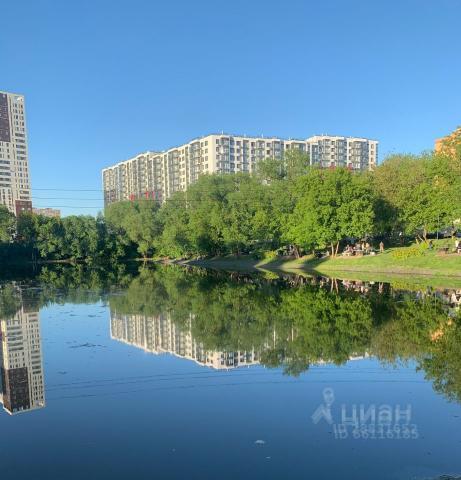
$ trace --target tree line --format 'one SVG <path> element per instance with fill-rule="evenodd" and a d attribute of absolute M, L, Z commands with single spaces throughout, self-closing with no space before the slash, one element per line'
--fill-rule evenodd
<path fill-rule="evenodd" d="M 96 218 L 89 216 L 70 216 L 62 219 L 42 217 L 26 213 L 16 218 L 0 205 L 0 260 L 17 256 L 50 260 L 114 260 L 138 256 L 144 257 L 161 256 L 174 258 L 249 253 L 262 254 L 290 246 L 296 254 L 326 248 L 333 254 L 337 253 L 341 240 L 408 237 L 426 239 L 428 234 L 446 227 L 456 228 L 461 217 L 461 149 L 458 145 L 446 152 L 417 155 L 393 155 L 372 171 L 360 173 L 341 168 L 332 170 L 309 167 L 309 157 L 300 151 L 289 152 L 283 160 L 269 159 L 260 162 L 255 174 L 203 175 L 185 191 L 176 192 L 162 204 L 152 200 L 118 202 L 107 207 L 104 213 Z"/>

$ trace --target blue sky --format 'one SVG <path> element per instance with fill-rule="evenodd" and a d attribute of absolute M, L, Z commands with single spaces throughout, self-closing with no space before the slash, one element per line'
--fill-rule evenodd
<path fill-rule="evenodd" d="M 204 134 L 220 131 L 302 138 L 321 133 L 371 137 L 380 141 L 380 159 L 390 152 L 417 152 L 432 148 L 434 138 L 450 132 L 461 123 L 461 0 L 315 0 L 246 0 L 168 0 L 86 0 L 72 1 L 46 0 L 18 0 L 2 3 L 0 37 L 0 89 L 26 94 L 31 169 L 34 203 L 39 206 L 72 205 L 62 213 L 95 213 L 102 204 L 100 169 L 143 151 L 165 149 Z M 58 192 L 51 189 L 98 190 L 93 192 Z"/>

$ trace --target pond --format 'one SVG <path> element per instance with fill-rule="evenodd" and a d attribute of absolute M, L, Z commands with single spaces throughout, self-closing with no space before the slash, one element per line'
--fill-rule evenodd
<path fill-rule="evenodd" d="M 139 478 L 268 479 L 291 478 L 334 479 L 434 479 L 444 475 L 461 476 L 461 322 L 461 291 L 455 288 L 407 287 L 395 284 L 269 274 L 231 274 L 179 267 L 142 267 L 133 271 L 122 266 L 112 272 L 60 266 L 44 268 L 30 277 L 20 276 L 0 282 L 1 387 L 0 392 L 0 456 L 3 478 L 26 479 Z"/>

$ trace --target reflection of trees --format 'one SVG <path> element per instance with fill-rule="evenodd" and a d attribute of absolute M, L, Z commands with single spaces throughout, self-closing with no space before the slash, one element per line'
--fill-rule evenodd
<path fill-rule="evenodd" d="M 135 272 L 125 266 L 118 266 L 112 270 L 92 269 L 82 265 L 70 266 L 59 265 L 43 267 L 37 278 L 39 287 L 23 293 L 23 300 L 37 308 L 48 303 L 91 303 L 109 299 L 111 309 L 121 314 L 139 314 L 149 316 L 168 314 L 177 327 L 191 330 L 194 339 L 202 344 L 204 349 L 219 351 L 257 351 L 262 363 L 269 367 L 282 366 L 287 374 L 298 375 L 311 365 L 323 361 L 342 364 L 352 357 L 370 354 L 387 363 L 413 360 L 434 384 L 434 388 L 451 399 L 461 400 L 461 317 L 449 319 L 445 303 L 434 295 L 426 295 L 418 299 L 414 293 L 393 291 L 376 286 L 364 293 L 359 290 L 344 289 L 321 281 L 325 288 L 302 281 L 293 281 L 293 277 L 270 279 L 264 277 L 235 274 L 208 273 L 198 269 L 186 269 L 180 266 L 158 267 L 143 267 Z M 19 308 L 14 286 L 0 286 L 0 315 L 10 315 Z"/>
<path fill-rule="evenodd" d="M 269 281 L 263 278 L 244 278 L 240 281 L 229 281 L 227 277 L 216 275 L 205 275 L 180 268 L 169 268 L 151 271 L 145 271 L 130 284 L 125 296 L 110 298 L 111 308 L 119 313 L 132 313 L 152 315 L 168 312 L 177 324 L 186 323 L 193 316 L 192 332 L 195 338 L 203 344 L 204 348 L 216 350 L 247 350 L 256 349 L 261 352 L 263 363 L 269 366 L 284 365 L 288 373 L 299 373 L 313 363 L 321 361 L 331 361 L 339 364 L 348 360 L 351 355 L 364 354 L 369 345 L 373 322 L 372 305 L 369 299 L 354 292 L 338 295 L 307 285 L 295 289 L 288 286 L 286 282 Z"/>
<path fill-rule="evenodd" d="M 448 321 L 448 315 L 440 300 L 434 297 L 428 297 L 418 300 L 408 294 L 401 298 L 392 299 L 390 306 L 392 313 L 388 321 L 378 325 L 373 336 L 372 347 L 373 353 L 383 360 L 391 362 L 419 358 L 431 345 L 431 333 Z"/>
<path fill-rule="evenodd" d="M 461 354 L 460 350 L 461 340 L 461 319 L 457 318 L 444 327 L 443 334 L 433 342 L 429 350 L 430 353 L 424 356 L 419 362 L 420 367 L 425 371 L 426 379 L 433 381 L 434 389 L 443 394 L 449 399 L 461 402 Z"/>
<path fill-rule="evenodd" d="M 369 343 L 372 326 L 372 309 L 369 299 L 355 294 L 340 295 L 331 293 L 325 290 L 304 286 L 304 287 L 283 292 L 283 302 L 282 313 L 292 331 L 285 334 L 288 357 L 299 358 L 305 358 L 307 364 L 317 362 L 321 360 L 340 364 L 346 361 L 353 355 L 363 355 Z"/>
<path fill-rule="evenodd" d="M 129 285 L 137 271 L 137 267 L 133 269 L 123 264 L 117 265 L 111 269 L 96 267 L 91 267 L 81 264 L 72 265 L 60 264 L 42 266 L 36 271 L 24 271 L 12 276 L 14 281 L 0 283 L 0 293 L 4 291 L 0 298 L 0 314 L 2 307 L 2 302 L 7 302 L 9 298 L 7 292 L 16 288 L 21 287 L 23 301 L 35 306 L 37 310 L 42 306 L 51 303 L 93 303 L 106 299 L 109 292 L 119 290 Z"/>
<path fill-rule="evenodd" d="M 0 287 L 0 319 L 2 318 L 13 317 L 16 313 L 21 307 L 21 299 L 18 291 L 13 284 L 7 284 Z"/>
<path fill-rule="evenodd" d="M 193 316 L 192 334 L 206 349 L 234 351 L 255 349 L 259 352 L 262 363 L 269 367 L 282 366 L 287 374 L 298 375 L 311 365 L 323 361 L 342 364 L 352 357 L 367 354 L 374 355 L 386 363 L 394 363 L 404 360 L 415 360 L 433 382 L 436 389 L 451 398 L 461 399 L 461 368 L 461 353 L 457 347 L 461 335 L 457 321 L 449 321 L 445 305 L 432 295 L 418 300 L 414 294 L 404 293 L 390 294 L 388 289 L 382 290 L 373 289 L 366 295 L 353 291 L 324 289 L 307 284 L 292 289 L 289 279 L 271 281 L 262 277 L 237 276 L 231 281 L 227 275 L 206 274 L 199 270 L 185 270 L 179 266 L 142 271 L 131 283 L 125 295 L 110 297 L 110 307 L 120 313 L 154 315 L 167 312 L 176 324 L 185 327 Z"/>

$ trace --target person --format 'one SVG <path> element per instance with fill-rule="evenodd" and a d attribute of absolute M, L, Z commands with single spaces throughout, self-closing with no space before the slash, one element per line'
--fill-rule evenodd
<path fill-rule="evenodd" d="M 431 240 L 429 240 L 428 246 L 429 250 L 432 250 L 433 248 L 433 241 Z"/>
<path fill-rule="evenodd" d="M 379 244 L 380 253 L 383 253 L 384 251 L 384 244 L 382 240 Z"/>
<path fill-rule="evenodd" d="M 455 242 L 455 250 L 458 250 L 460 246 L 460 242 L 459 239 L 456 239 Z"/>

